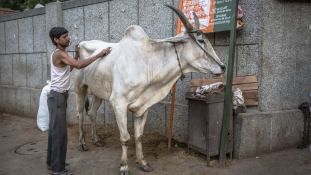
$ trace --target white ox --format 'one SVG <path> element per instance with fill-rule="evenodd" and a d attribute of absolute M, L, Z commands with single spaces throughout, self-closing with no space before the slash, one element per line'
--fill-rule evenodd
<path fill-rule="evenodd" d="M 96 119 L 97 111 L 101 104 L 102 100 L 109 101 L 113 107 L 120 132 L 120 137 L 122 148 L 121 166 L 120 169 L 121 174 L 128 174 L 127 144 L 130 137 L 127 127 L 127 110 L 129 110 L 135 115 L 134 124 L 136 148 L 136 157 L 143 171 L 152 171 L 152 169 L 144 158 L 142 150 L 142 140 L 143 132 L 149 108 L 156 103 L 163 99 L 169 92 L 173 85 L 180 77 L 181 73 L 174 47 L 175 43 L 180 60 L 181 68 L 184 73 L 195 72 L 218 74 L 224 73 L 225 66 L 221 62 L 214 51 L 209 41 L 201 34 L 201 40 L 197 33 L 189 33 L 198 31 L 199 23 L 196 16 L 196 23 L 193 28 L 189 22 L 180 10 L 172 6 L 166 5 L 176 12 L 186 27 L 187 31 L 182 33 L 177 36 L 160 40 L 151 40 L 140 26 L 131 26 L 126 29 L 124 36 L 119 43 L 108 43 L 96 40 L 90 41 L 85 41 L 80 43 L 80 60 L 87 58 L 99 53 L 103 48 L 112 47 L 112 51 L 108 56 L 97 60 L 86 68 L 77 71 L 74 78 L 76 99 L 79 120 L 80 132 L 79 144 L 81 149 L 87 150 L 83 134 L 83 112 L 86 93 L 88 88 L 92 91 L 94 96 L 89 113 L 89 116 L 92 122 L 92 135 L 95 145 L 101 146 L 100 140 L 96 132 Z M 194 40 L 189 36 L 194 35 Z M 207 55 L 204 51 L 205 50 L 210 56 Z"/>

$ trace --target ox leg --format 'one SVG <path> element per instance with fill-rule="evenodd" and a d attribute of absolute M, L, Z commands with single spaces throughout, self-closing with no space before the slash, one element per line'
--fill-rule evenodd
<path fill-rule="evenodd" d="M 79 150 L 82 151 L 87 151 L 87 149 L 84 136 L 83 130 L 83 126 L 84 116 L 83 114 L 85 106 L 85 98 L 86 94 L 87 86 L 83 86 L 81 87 L 75 87 L 75 91 L 76 101 L 78 113 L 79 129 L 80 129 L 79 136 Z"/>
<path fill-rule="evenodd" d="M 101 143 L 96 131 L 96 125 L 97 111 L 99 108 L 102 102 L 102 99 L 98 98 L 97 96 L 93 95 L 93 101 L 92 99 L 91 109 L 89 111 L 89 116 L 91 121 L 92 133 L 92 139 L 94 143 L 94 145 L 98 147 L 102 147 L 104 145 Z"/>
<path fill-rule="evenodd" d="M 136 149 L 136 153 L 137 161 L 140 165 L 142 170 L 146 172 L 149 172 L 154 170 L 153 168 L 149 166 L 148 162 L 144 159 L 142 148 L 142 140 L 143 132 L 147 117 L 148 111 L 148 109 L 143 115 L 139 117 L 135 117 L 134 122 L 135 137 Z"/>
<path fill-rule="evenodd" d="M 127 128 L 127 108 L 125 104 L 120 101 L 119 101 L 115 103 L 113 102 L 111 103 L 114 108 L 116 119 L 120 133 L 120 139 L 122 147 L 122 154 L 120 166 L 120 171 L 121 175 L 127 175 L 129 174 L 128 163 L 127 150 L 128 152 L 128 142 L 130 138 L 130 135 Z"/>

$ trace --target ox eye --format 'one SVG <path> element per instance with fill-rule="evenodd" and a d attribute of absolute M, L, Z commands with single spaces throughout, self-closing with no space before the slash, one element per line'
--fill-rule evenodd
<path fill-rule="evenodd" d="M 203 44 L 205 44 L 205 41 L 202 39 L 198 39 L 199 42 Z"/>

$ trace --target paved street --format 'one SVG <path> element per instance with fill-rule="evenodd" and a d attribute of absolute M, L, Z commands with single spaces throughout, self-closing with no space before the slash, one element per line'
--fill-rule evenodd
<path fill-rule="evenodd" d="M 131 175 L 141 175 L 145 174 L 152 175 L 190 174 L 207 175 L 270 175 L 304 175 L 311 174 L 311 152 L 307 149 L 301 150 L 294 148 L 273 153 L 247 159 L 230 161 L 226 167 L 222 168 L 218 167 L 216 158 L 211 161 L 212 167 L 206 167 L 205 156 L 198 153 L 186 154 L 186 145 L 176 142 L 177 146 L 168 151 L 166 148 L 166 137 L 153 135 L 146 135 L 146 141 L 144 144 L 144 152 L 146 158 L 155 169 L 153 172 L 145 173 L 141 171 L 135 161 L 134 137 L 132 135 L 129 150 L 129 164 Z M 35 175 L 48 174 L 45 165 L 47 137 L 47 132 L 42 132 L 37 128 L 35 119 L 20 117 L 1 113 L 0 116 L 0 136 L 1 140 L 0 151 L 0 175 Z M 85 131 L 87 143 L 89 151 L 81 153 L 78 149 L 78 126 L 68 126 L 69 139 L 68 148 L 67 161 L 70 165 L 68 169 L 73 170 L 76 175 L 83 175 L 118 174 L 121 154 L 121 147 L 118 138 L 118 131 L 110 129 L 110 132 L 101 131 L 110 128 L 99 127 L 99 136 L 104 140 L 105 147 L 96 147 L 91 144 L 91 134 L 90 127 L 86 124 Z"/>

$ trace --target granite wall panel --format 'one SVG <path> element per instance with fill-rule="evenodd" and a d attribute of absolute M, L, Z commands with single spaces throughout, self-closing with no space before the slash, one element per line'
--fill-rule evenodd
<path fill-rule="evenodd" d="M 78 124 L 79 122 L 77 116 L 78 116 L 76 103 L 75 96 L 75 94 L 70 92 L 67 100 L 67 104 L 66 117 L 67 123 L 72 124 Z M 88 122 L 83 122 L 86 123 Z"/>
<path fill-rule="evenodd" d="M 42 77 L 43 68 L 42 64 L 42 60 L 46 58 L 42 58 L 42 54 L 38 53 L 36 54 L 27 54 L 27 85 L 28 87 L 37 88 L 41 88 L 45 86 L 46 85 L 41 82 L 43 82 Z"/>
<path fill-rule="evenodd" d="M 271 122 L 271 151 L 276 151 L 292 147 L 295 147 L 301 144 L 302 139 L 303 135 L 304 120 L 303 113 L 299 111 L 295 110 L 297 111 L 292 111 L 285 114 L 275 114 Z"/>
<path fill-rule="evenodd" d="M 85 21 L 84 20 L 84 12 L 83 7 L 77 7 L 79 8 L 75 8 L 66 10 L 63 11 L 63 21 L 64 29 L 65 27 L 68 31 L 68 34 L 70 38 L 70 45 L 67 50 L 70 51 L 74 51 L 76 45 L 85 40 L 84 35 L 85 34 L 84 25 Z"/>
<path fill-rule="evenodd" d="M 120 41 L 123 37 L 126 29 L 131 25 L 138 25 L 138 7 L 137 0 L 128 0 L 126 1 L 120 0 L 109 1 L 109 19 L 110 17 L 109 25 L 110 29 L 109 40 L 111 43 L 115 43 Z"/>
<path fill-rule="evenodd" d="M 15 114 L 22 117 L 27 117 L 36 118 L 36 116 L 32 116 L 31 113 L 30 93 L 31 95 L 30 90 L 26 89 L 22 89 L 18 88 L 20 89 L 16 89 L 16 108 Z"/>
<path fill-rule="evenodd" d="M 27 85 L 27 63 L 26 54 L 14 54 L 13 57 L 13 86 L 20 87 L 26 87 Z"/>
<path fill-rule="evenodd" d="M 29 90 L 30 94 L 30 116 L 34 118 L 38 117 L 37 116 L 40 102 L 40 97 L 42 90 L 40 89 L 36 90 L 32 89 L 33 90 Z"/>
<path fill-rule="evenodd" d="M 15 96 L 16 92 L 16 88 L 4 87 L 1 88 L 2 92 L 2 106 L 1 104 L 3 111 L 1 111 L 5 113 L 14 114 L 12 115 L 16 114 L 16 100 Z"/>
<path fill-rule="evenodd" d="M 45 47 L 46 45 L 46 49 L 47 55 L 46 54 L 47 65 L 47 70 L 50 70 L 50 58 L 51 54 L 55 51 L 55 46 L 52 42 L 49 36 L 49 33 L 52 28 L 56 26 L 63 27 L 63 16 L 62 3 L 58 2 L 53 2 L 55 3 L 49 3 L 45 5 L 45 27 L 46 25 L 45 35 L 47 39 L 45 40 L 46 42 Z M 47 72 L 47 77 L 50 77 L 50 71 Z"/>
<path fill-rule="evenodd" d="M 33 53 L 34 49 L 33 51 L 34 42 L 33 41 L 34 37 L 34 33 L 33 22 L 32 17 L 30 17 L 26 18 L 18 19 L 18 29 L 19 35 L 18 33 L 19 39 L 19 53 Z"/>
<path fill-rule="evenodd" d="M 260 8 L 260 4 L 264 2 L 253 0 L 240 0 L 239 3 L 243 10 L 243 15 L 242 19 L 244 23 L 243 28 L 244 29 L 238 30 L 237 31 L 236 40 L 236 44 L 254 44 L 259 43 L 260 37 Z M 229 30 L 224 32 L 219 32 L 215 33 L 215 45 L 229 45 L 230 38 L 230 34 Z"/>
<path fill-rule="evenodd" d="M 259 114 L 255 116 L 252 114 L 244 113 L 246 114 L 238 115 L 234 122 L 234 139 L 235 137 L 234 146 L 234 150 L 235 148 L 234 155 L 236 157 L 248 157 L 251 155 L 258 155 L 268 153 L 270 153 L 270 147 L 271 125 L 271 118 L 274 116 L 271 114 Z"/>
<path fill-rule="evenodd" d="M 3 85 L 12 85 L 13 83 L 13 56 L 11 55 L 0 55 L 0 68 L 1 74 L 0 84 Z"/>
<path fill-rule="evenodd" d="M 181 142 L 187 142 L 188 134 L 188 106 L 186 105 L 175 105 L 174 110 L 173 126 L 172 133 L 172 138 Z M 170 119 L 170 115 L 171 105 L 167 105 L 166 108 L 166 116 L 165 129 L 167 133 L 165 134 L 168 136 L 169 127 Z"/>
<path fill-rule="evenodd" d="M 18 22 L 18 20 L 11 20 L 13 21 L 9 21 L 5 22 L 5 38 L 6 52 L 7 54 L 14 53 L 18 53 L 19 41 Z"/>
<path fill-rule="evenodd" d="M 299 20 L 299 29 L 298 27 L 299 32 L 297 32 L 299 36 L 298 35 L 296 40 L 293 35 L 292 38 L 297 42 L 298 40 L 300 45 L 301 44 L 311 45 L 311 41 L 310 39 L 311 33 L 310 24 L 310 20 L 309 16 L 311 15 L 311 10 L 310 12 L 311 6 L 311 4 L 308 1 L 302 2 L 295 4 L 299 7 L 294 9 L 297 10 L 297 8 L 299 13 L 300 11 Z M 292 19 L 296 19 L 297 20 L 296 16 Z M 291 6 L 289 5 L 288 7 L 290 8 Z M 294 26 L 289 26 L 292 27 L 296 27 Z M 293 12 L 293 10 L 290 11 Z M 290 31 L 285 31 L 288 32 Z"/>
<path fill-rule="evenodd" d="M 294 107 L 297 108 L 301 103 L 306 102 L 304 101 L 310 102 L 309 97 L 310 92 L 311 94 L 311 78 L 309 75 L 308 77 L 311 67 L 311 63 L 310 61 L 311 53 L 310 49 L 309 49 L 311 45 L 298 45 L 293 49 L 297 51 L 295 57 L 290 60 L 287 61 L 291 63 L 291 65 L 290 69 L 287 69 L 288 72 L 291 72 L 291 78 L 294 70 L 295 70 L 294 81 L 295 82 L 286 81 L 288 82 L 285 88 L 288 88 L 294 84 L 294 91 L 295 96 L 291 95 L 291 97 L 296 97 L 297 99 Z M 294 66 L 292 60 L 296 59 L 296 63 Z M 285 68 L 284 71 L 286 71 L 287 70 Z M 290 99 L 285 99 L 288 100 Z"/>
<path fill-rule="evenodd" d="M 46 57 L 47 57 L 47 54 L 45 53 L 41 53 L 42 65 L 42 86 L 48 85 L 47 84 L 47 80 L 51 80 L 51 77 L 48 77 L 48 72 L 52 71 L 49 69 L 48 70 L 48 65 Z"/>
<path fill-rule="evenodd" d="M 87 6 L 84 6 L 84 10 L 85 24 L 84 22 L 85 28 L 85 39 L 86 41 L 93 40 L 102 40 L 108 42 L 109 40 L 109 29 L 108 2 L 104 2 L 104 3 L 95 4 Z"/>
<path fill-rule="evenodd" d="M 165 104 L 158 103 L 149 108 L 148 113 L 148 114 L 144 130 L 144 133 L 158 133 L 164 135 L 165 135 L 166 131 L 165 125 L 166 119 Z"/>
<path fill-rule="evenodd" d="M 172 0 L 145 0 L 143 1 L 139 1 L 139 25 L 143 28 L 150 38 L 155 39 L 161 39 L 171 37 L 173 34 L 173 22 L 174 22 L 171 9 L 165 6 L 165 4 L 172 4 Z"/>
<path fill-rule="evenodd" d="M 242 46 L 238 46 L 237 55 L 237 64 L 236 62 L 237 68 L 237 76 L 238 76 L 257 75 L 258 77 L 259 73 L 260 67 L 261 64 L 259 56 L 259 50 L 258 45 L 240 45 Z"/>
<path fill-rule="evenodd" d="M 33 50 L 35 52 L 46 52 L 47 50 L 46 44 L 47 40 L 51 42 L 49 37 L 46 36 L 46 19 L 45 15 L 38 15 L 33 17 L 33 30 L 34 28 L 33 37 L 33 41 L 34 45 Z"/>
<path fill-rule="evenodd" d="M 5 24 L 6 23 L 2 22 L 0 24 L 0 54 L 5 54 L 5 44 L 6 46 L 5 40 L 6 36 L 5 38 L 6 34 L 5 36 Z"/>
<path fill-rule="evenodd" d="M 3 96 L 4 88 L 6 87 L 1 87 L 0 85 L 0 112 L 4 112 L 5 108 L 4 107 Z"/>
<path fill-rule="evenodd" d="M 227 70 L 228 70 L 228 66 L 229 52 L 229 47 L 227 46 L 213 46 L 214 50 L 222 63 L 223 63 L 227 66 Z M 236 46 L 234 62 L 233 69 L 233 76 L 236 76 L 237 72 L 236 73 L 237 57 L 237 46 Z M 226 76 L 227 76 L 227 72 L 223 75 Z"/>

